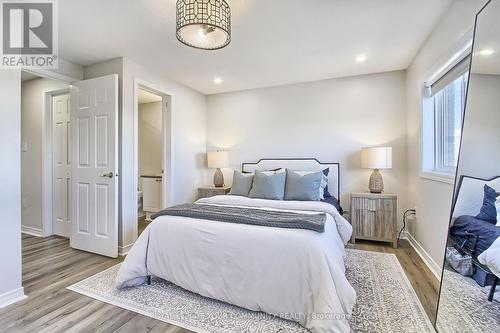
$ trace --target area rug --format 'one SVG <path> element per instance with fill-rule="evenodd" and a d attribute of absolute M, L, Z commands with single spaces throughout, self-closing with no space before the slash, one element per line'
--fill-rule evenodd
<path fill-rule="evenodd" d="M 264 333 L 283 332 L 309 332 L 305 328 L 294 322 L 289 321 L 260 312 L 254 312 L 192 293 L 158 278 L 153 278 L 152 284 L 121 290 L 114 289 L 114 282 L 119 266 L 117 265 L 68 287 L 72 291 L 172 324 L 197 332 L 215 332 L 219 333 L 230 332 L 260 332 Z M 357 292 L 357 300 L 350 322 L 352 332 L 409 332 L 435 332 L 395 255 L 351 249 L 347 249 L 346 276 Z"/>
<path fill-rule="evenodd" d="M 485 332 L 498 332 L 500 325 L 500 303 L 496 299 L 492 302 L 487 301 L 487 293 L 490 287 L 484 288 L 480 287 L 473 279 L 445 269 L 444 274 L 440 297 L 437 321 L 437 326 L 440 333 Z"/>

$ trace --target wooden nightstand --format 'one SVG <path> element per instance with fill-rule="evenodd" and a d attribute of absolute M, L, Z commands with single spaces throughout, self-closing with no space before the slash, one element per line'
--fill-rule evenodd
<path fill-rule="evenodd" d="M 353 229 L 353 234 L 351 240 L 352 244 L 357 239 L 361 239 L 388 242 L 392 243 L 394 248 L 397 248 L 397 195 L 383 193 L 379 194 L 366 192 L 362 193 L 351 193 L 351 222 Z"/>
<path fill-rule="evenodd" d="M 198 188 L 198 199 L 210 197 L 218 195 L 224 195 L 228 194 L 231 188 L 231 187 L 224 186 L 226 187 L 220 187 L 208 186 L 206 187 L 202 187 Z"/>

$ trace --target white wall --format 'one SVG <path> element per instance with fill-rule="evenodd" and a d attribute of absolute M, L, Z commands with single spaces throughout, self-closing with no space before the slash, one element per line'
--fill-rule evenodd
<path fill-rule="evenodd" d="M 42 235 L 43 226 L 42 221 L 42 150 L 43 130 L 45 118 L 45 92 L 67 88 L 69 84 L 43 78 L 37 78 L 22 83 L 21 96 L 21 145 L 27 144 L 28 151 L 21 153 L 22 163 L 21 175 L 22 191 L 22 222 L 23 230 L 36 234 Z"/>
<path fill-rule="evenodd" d="M 314 157 L 323 162 L 341 162 L 341 178 L 342 206 L 349 209 L 349 192 L 367 190 L 368 182 L 371 170 L 360 169 L 360 149 L 366 146 L 388 145 L 393 147 L 393 170 L 382 170 L 386 191 L 396 193 L 399 197 L 399 210 L 407 208 L 407 192 L 405 88 L 405 71 L 391 72 L 252 90 L 213 95 L 208 96 L 207 143 L 207 150 L 225 149 L 229 151 L 231 169 L 241 169 L 241 162 L 253 162 L 263 158 Z M 226 183 L 231 183 L 232 171 L 225 169 Z"/>
<path fill-rule="evenodd" d="M 154 102 L 148 103 L 139 104 L 139 129 L 139 175 L 157 175 L 162 173 L 162 160 L 163 154 L 162 150 L 163 146 L 162 117 L 162 102 Z"/>
<path fill-rule="evenodd" d="M 500 176 L 500 151 L 497 146 L 500 141 L 500 75 L 494 75 L 472 74 L 469 83 L 469 93 L 467 103 L 467 109 L 465 117 L 458 175 L 464 175 L 488 179 L 498 176 Z M 478 161 L 483 161 L 483 163 L 478 163 Z"/>
<path fill-rule="evenodd" d="M 148 68 L 125 58 L 123 69 L 123 94 L 122 129 L 123 133 L 122 140 L 123 147 L 122 152 L 122 202 L 130 202 L 129 206 L 124 204 L 122 208 L 122 222 L 123 232 L 122 245 L 125 250 L 135 241 L 133 237 L 134 231 L 137 227 L 137 221 L 133 219 L 138 208 L 132 196 L 135 190 L 132 179 L 136 176 L 133 169 L 134 162 L 133 155 L 134 139 L 133 135 L 134 129 L 133 121 L 134 113 L 134 80 L 137 79 L 155 85 L 150 88 L 156 88 L 172 96 L 172 138 L 174 149 L 172 170 L 174 182 L 171 203 L 175 204 L 189 202 L 195 200 L 197 187 L 203 184 L 205 169 L 206 131 L 206 97 L 200 93 L 168 78 L 163 74 L 159 73 L 153 68 Z"/>
<path fill-rule="evenodd" d="M 430 78 L 434 71 L 452 56 L 464 35 L 474 25 L 474 16 L 485 2 L 484 0 L 456 0 L 439 23 L 419 52 L 408 69 L 406 85 L 407 91 L 407 109 L 408 175 L 409 205 L 417 208 L 417 219 L 412 221 L 408 227 L 410 234 L 422 247 L 425 252 L 429 255 L 428 259 L 435 271 L 439 271 L 442 265 L 450 212 L 453 187 L 451 183 L 445 183 L 420 177 L 421 163 L 421 116 L 423 83 Z"/>
<path fill-rule="evenodd" d="M 21 115 L 21 74 L 19 70 L 0 70 L 0 113 L 2 117 L 0 124 L 0 154 L 1 158 L 0 169 L 0 209 L 2 216 L 0 239 L 0 308 L 24 296 L 21 284 L 21 182 L 20 174 L 21 170 L 20 137 Z"/>

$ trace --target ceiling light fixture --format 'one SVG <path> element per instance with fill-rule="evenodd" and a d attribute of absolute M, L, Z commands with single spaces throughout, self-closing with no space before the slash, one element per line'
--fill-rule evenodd
<path fill-rule="evenodd" d="M 228 45 L 231 40 L 231 15 L 230 8 L 226 1 L 222 0 L 177 0 L 176 9 L 176 36 L 179 41 L 188 46 L 200 49 L 209 50 L 214 50 L 222 48 Z"/>
<path fill-rule="evenodd" d="M 482 49 L 484 50 L 480 50 L 479 54 L 483 56 L 489 56 L 496 52 L 495 51 L 491 49 Z"/>
<path fill-rule="evenodd" d="M 361 63 L 367 60 L 367 57 L 364 55 L 359 55 L 355 58 L 356 62 Z"/>
<path fill-rule="evenodd" d="M 223 82 L 222 78 L 218 77 L 215 77 L 213 80 L 214 83 L 217 84 L 221 84 Z"/>

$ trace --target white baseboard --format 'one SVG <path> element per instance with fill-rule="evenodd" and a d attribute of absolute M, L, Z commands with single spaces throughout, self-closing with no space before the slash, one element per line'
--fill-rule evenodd
<path fill-rule="evenodd" d="M 23 225 L 21 229 L 21 232 L 29 235 L 39 237 L 43 237 L 43 231 L 42 229 L 26 226 Z"/>
<path fill-rule="evenodd" d="M 442 269 L 441 265 L 438 265 L 424 249 L 411 234 L 404 230 L 402 237 L 404 239 L 408 240 L 408 241 L 415 251 L 430 270 L 435 276 L 439 280 L 441 280 Z"/>
<path fill-rule="evenodd" d="M 25 288 L 21 287 L 0 295 L 0 308 L 2 308 L 19 301 L 27 297 L 24 293 L 24 289 Z"/>
<path fill-rule="evenodd" d="M 127 255 L 133 245 L 133 243 L 125 246 L 118 246 L 118 254 L 119 256 L 123 256 Z"/>

